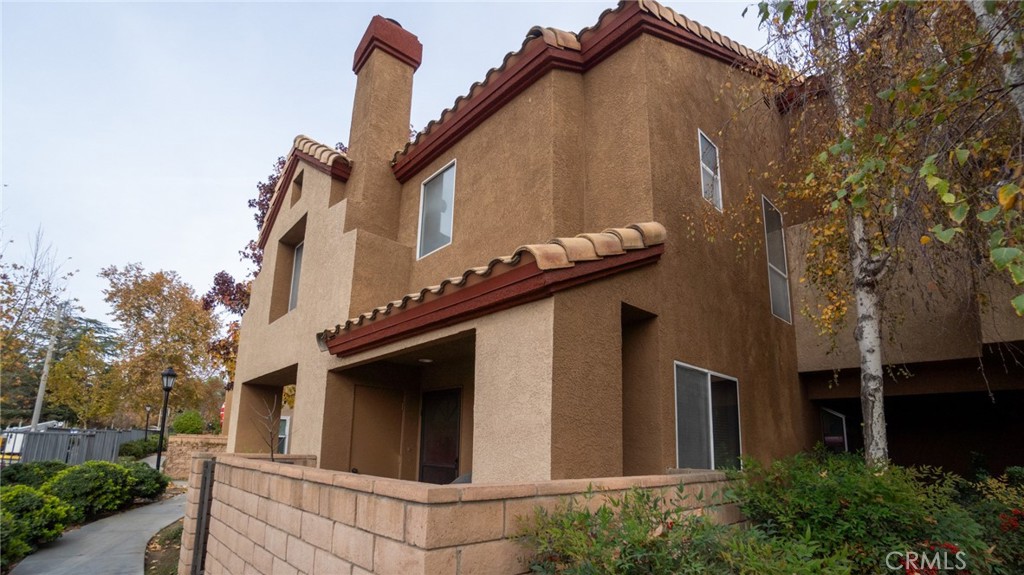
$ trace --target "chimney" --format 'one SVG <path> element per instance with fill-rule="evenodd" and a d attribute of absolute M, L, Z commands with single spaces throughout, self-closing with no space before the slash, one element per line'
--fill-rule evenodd
<path fill-rule="evenodd" d="M 390 165 L 395 153 L 403 148 L 409 140 L 413 75 L 422 59 L 422 46 L 416 36 L 403 29 L 397 22 L 377 15 L 371 21 L 354 54 L 353 70 L 357 76 L 348 153 L 354 167 L 346 187 L 349 203 L 346 230 L 358 228 L 395 240 L 397 236 L 400 184 L 395 178 Z"/>

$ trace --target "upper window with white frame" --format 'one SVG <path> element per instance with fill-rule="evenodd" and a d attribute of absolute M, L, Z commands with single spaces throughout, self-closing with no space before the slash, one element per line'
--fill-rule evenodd
<path fill-rule="evenodd" d="M 717 147 L 702 131 L 698 130 L 701 176 L 702 196 L 720 211 L 723 209 L 719 157 L 719 152 Z"/>
<path fill-rule="evenodd" d="M 422 183 L 421 191 L 417 259 L 422 258 L 450 244 L 452 240 L 452 232 L 456 165 L 454 160 Z"/>
<path fill-rule="evenodd" d="M 735 379 L 675 361 L 677 464 L 678 468 L 711 469 L 740 468 L 741 445 L 738 383 Z"/>
<path fill-rule="evenodd" d="M 762 195 L 763 216 L 764 220 L 771 306 L 773 315 L 788 323 L 792 323 L 785 240 L 782 216 L 778 209 Z"/>

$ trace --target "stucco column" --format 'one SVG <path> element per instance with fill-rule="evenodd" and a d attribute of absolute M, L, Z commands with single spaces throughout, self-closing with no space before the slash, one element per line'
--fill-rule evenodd
<path fill-rule="evenodd" d="M 473 434 L 473 483 L 543 481 L 551 478 L 552 398 L 553 298 L 541 300 L 494 314 L 481 321 L 476 332 Z"/>

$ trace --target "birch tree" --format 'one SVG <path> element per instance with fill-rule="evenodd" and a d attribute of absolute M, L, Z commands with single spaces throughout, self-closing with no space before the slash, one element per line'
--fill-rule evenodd
<path fill-rule="evenodd" d="M 1010 95 L 1015 89 L 1000 72 L 995 37 L 986 32 L 965 4 L 932 2 L 793 2 L 785 0 L 759 3 L 760 19 L 769 27 L 774 55 L 791 75 L 780 99 L 796 117 L 791 134 L 791 154 L 775 167 L 779 185 L 790 203 L 816 215 L 810 222 L 807 277 L 821 292 L 824 302 L 812 316 L 824 333 L 835 333 L 851 310 L 858 351 L 866 460 L 873 465 L 888 461 L 883 393 L 882 325 L 886 318 L 886 292 L 896 288 L 891 276 L 916 259 L 941 270 L 942 261 L 977 261 L 976 254 L 986 254 L 996 269 L 1012 269 L 1021 237 L 1020 217 L 1007 197 L 1019 194 L 1021 126 Z M 1024 311 L 1024 295 L 1011 302 Z M 1016 284 L 1024 279 L 1011 273 Z"/>

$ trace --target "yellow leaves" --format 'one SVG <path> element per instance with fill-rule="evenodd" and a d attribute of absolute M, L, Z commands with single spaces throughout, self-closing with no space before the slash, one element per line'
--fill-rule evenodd
<path fill-rule="evenodd" d="M 926 235 L 922 235 L 919 241 L 922 246 L 926 246 L 932 242 L 932 240 L 930 236 Z"/>
<path fill-rule="evenodd" d="M 1020 191 L 1018 186 L 1012 184 L 1008 184 L 999 188 L 998 193 L 998 202 L 1005 212 L 1013 209 Z"/>

